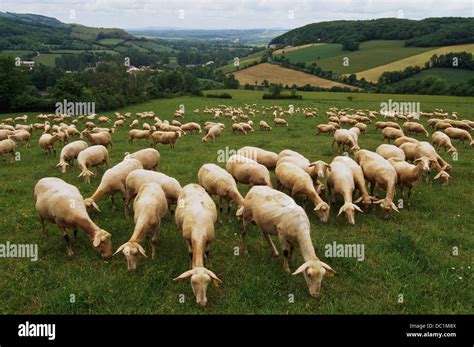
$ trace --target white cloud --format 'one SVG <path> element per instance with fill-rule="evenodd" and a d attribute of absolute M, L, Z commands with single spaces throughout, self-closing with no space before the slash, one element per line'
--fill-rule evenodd
<path fill-rule="evenodd" d="M 0 0 L 0 11 L 40 14 L 57 18 L 65 22 L 74 22 L 91 26 L 131 28 L 136 28 L 153 26 L 162 27 L 197 28 L 246 28 L 281 27 L 292 28 L 319 21 L 342 19 L 369 19 L 385 17 L 395 17 L 402 13 L 404 18 L 419 19 L 429 17 L 454 16 L 474 16 L 474 0 L 458 0 L 452 1 L 438 0 L 296 0 L 134 0 L 7 0 Z M 71 10 L 74 10 L 75 18 L 70 17 Z M 292 11 L 293 17 L 289 16 L 289 11 Z M 180 14 L 184 14 L 184 18 L 180 18 Z"/>

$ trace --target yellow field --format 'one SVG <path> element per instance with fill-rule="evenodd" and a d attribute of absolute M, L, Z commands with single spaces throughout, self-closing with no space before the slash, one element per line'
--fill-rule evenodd
<path fill-rule="evenodd" d="M 358 89 L 355 87 L 325 79 L 298 71 L 281 67 L 280 66 L 267 63 L 263 63 L 258 65 L 243 69 L 233 73 L 241 85 L 247 84 L 254 85 L 260 85 L 265 80 L 271 83 L 279 83 L 290 86 L 294 85 L 301 86 L 308 84 L 315 86 L 326 88 L 330 88 L 334 86 L 345 87 L 353 89 Z"/>
<path fill-rule="evenodd" d="M 274 53 L 271 54 L 275 55 L 282 54 L 290 52 L 309 47 L 314 46 L 320 45 L 324 45 L 326 43 L 311 43 L 313 44 L 308 44 L 292 47 L 279 49 L 272 52 Z"/>
<path fill-rule="evenodd" d="M 400 71 L 404 69 L 409 66 L 422 66 L 435 54 L 439 55 L 444 54 L 451 52 L 460 52 L 465 51 L 470 53 L 474 53 L 474 44 L 464 44 L 462 45 L 458 45 L 441 47 L 402 59 L 394 62 L 356 73 L 357 78 L 360 79 L 364 77 L 367 81 L 373 82 L 377 82 L 382 73 L 386 71 Z"/>

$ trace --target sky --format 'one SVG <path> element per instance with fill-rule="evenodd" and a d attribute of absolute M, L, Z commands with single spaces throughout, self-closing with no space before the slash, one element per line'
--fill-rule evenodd
<path fill-rule="evenodd" d="M 386 17 L 393 17 L 413 19 L 448 16 L 474 17 L 474 0 L 274 0 L 69 0 L 0 0 L 0 11 L 39 14 L 56 18 L 67 23 L 76 23 L 96 27 L 112 27 L 130 29 L 152 27 L 194 29 L 239 29 L 262 28 L 293 28 L 316 22 L 346 19 L 372 19 Z"/>

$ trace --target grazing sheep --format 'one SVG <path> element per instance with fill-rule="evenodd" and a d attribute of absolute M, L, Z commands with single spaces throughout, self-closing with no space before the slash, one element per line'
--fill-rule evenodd
<path fill-rule="evenodd" d="M 406 186 L 408 189 L 407 205 L 410 206 L 411 204 L 411 191 L 415 184 L 417 183 L 421 176 L 427 176 L 430 171 L 431 162 L 434 162 L 427 157 L 422 157 L 415 160 L 414 163 L 415 165 L 408 163 L 406 161 L 396 158 L 390 158 L 389 161 L 394 167 L 397 173 L 397 182 L 400 187 L 400 196 L 402 200 L 404 197 L 403 190 Z"/>
<path fill-rule="evenodd" d="M 182 125 L 181 124 L 181 129 L 186 132 L 191 132 L 195 131 L 199 133 L 202 133 L 201 127 L 198 123 L 192 122 L 188 122 L 190 123 L 186 123 Z"/>
<path fill-rule="evenodd" d="M 382 133 L 383 137 L 382 140 L 383 142 L 386 138 L 390 144 L 390 142 L 391 139 L 396 139 L 401 137 L 405 135 L 404 134 L 402 130 L 390 127 L 387 127 L 383 129 Z"/>
<path fill-rule="evenodd" d="M 244 207 L 242 211 L 238 211 L 238 216 L 243 218 L 243 228 L 241 232 L 242 242 L 242 247 L 244 254 L 248 254 L 246 240 L 246 236 L 250 223 L 255 223 L 262 231 L 271 249 L 271 253 L 274 257 L 279 255 L 270 235 L 277 235 L 283 250 L 283 268 L 285 272 L 290 272 L 289 266 L 294 248 L 299 247 L 305 262 L 295 271 L 291 274 L 295 275 L 303 273 L 311 296 L 316 297 L 320 294 L 321 283 L 324 276 L 332 277 L 336 272 L 327 264 L 319 260 L 312 244 L 310 233 L 310 225 L 308 217 L 302 208 L 296 204 L 292 198 L 283 193 L 268 187 L 260 186 L 256 186 L 249 191 L 244 200 Z"/>
<path fill-rule="evenodd" d="M 210 138 L 215 142 L 218 137 L 222 134 L 224 128 L 218 123 L 213 125 L 208 129 L 208 130 L 204 137 L 200 141 L 204 143 L 207 142 L 207 139 Z"/>
<path fill-rule="evenodd" d="M 109 132 L 89 133 L 87 130 L 84 134 L 88 141 L 91 146 L 98 145 L 102 145 L 106 147 L 111 146 L 112 146 L 112 140 L 111 135 Z"/>
<path fill-rule="evenodd" d="M 146 253 L 141 244 L 146 236 L 152 235 L 150 242 L 152 250 L 152 260 L 156 255 L 157 242 L 160 231 L 161 219 L 167 214 L 168 206 L 165 194 L 161 186 L 156 183 L 148 183 L 141 186 L 134 201 L 134 218 L 135 226 L 133 234 L 129 240 L 118 248 L 114 255 L 120 252 L 124 254 L 127 260 L 128 271 L 135 271 L 140 257 L 142 256 L 146 257 Z"/>
<path fill-rule="evenodd" d="M 266 121 L 262 120 L 259 122 L 259 126 L 261 130 L 270 130 L 268 131 L 272 130 L 272 128 Z"/>
<path fill-rule="evenodd" d="M 411 137 L 403 136 L 398 138 L 392 143 L 396 146 L 399 147 L 403 144 L 407 142 L 411 142 L 416 143 L 420 142 L 418 140 Z"/>
<path fill-rule="evenodd" d="M 67 166 L 73 163 L 73 162 L 78 156 L 80 152 L 88 148 L 88 144 L 86 142 L 78 140 L 80 141 L 75 141 L 63 147 L 60 154 L 60 158 L 59 163 L 55 166 L 60 168 L 62 173 L 66 173 Z"/>
<path fill-rule="evenodd" d="M 14 132 L 12 131 L 7 129 L 4 129 L 0 130 L 0 141 L 3 140 L 8 139 L 8 136 L 12 134 Z"/>
<path fill-rule="evenodd" d="M 401 149 L 402 149 L 405 155 L 405 160 L 414 162 L 413 161 L 416 159 L 416 148 L 418 147 L 418 143 L 420 142 L 405 142 L 398 147 Z"/>
<path fill-rule="evenodd" d="M 348 145 L 351 150 L 357 150 L 360 148 L 358 145 L 357 141 L 353 135 L 353 133 L 346 129 L 339 129 L 335 131 L 334 135 L 334 139 L 331 147 L 334 148 L 334 144 L 337 144 L 339 152 L 342 149 L 344 152 L 346 145 L 347 147 Z"/>
<path fill-rule="evenodd" d="M 51 154 L 51 150 L 53 150 L 54 155 L 56 155 L 56 150 L 54 145 L 59 138 L 59 135 L 42 134 L 39 140 L 39 145 L 45 150 L 45 154 Z"/>
<path fill-rule="evenodd" d="M 126 189 L 125 198 L 126 218 L 128 218 L 128 207 L 130 203 L 135 197 L 138 192 L 143 185 L 149 183 L 156 183 L 160 185 L 164 191 L 170 211 L 172 212 L 172 205 L 176 204 L 179 195 L 182 191 L 182 188 L 179 182 L 174 178 L 162 173 L 143 169 L 138 169 L 133 171 L 128 175 L 125 183 Z"/>
<path fill-rule="evenodd" d="M 304 196 L 304 209 L 306 206 L 306 199 L 309 198 L 315 206 L 314 211 L 318 216 L 322 223 L 328 223 L 330 208 L 328 204 L 322 200 L 316 190 L 310 175 L 299 166 L 289 162 L 284 162 L 278 164 L 275 170 L 277 181 L 277 187 L 279 188 L 283 187 L 289 191 L 292 198 L 295 198 L 300 195 Z"/>
<path fill-rule="evenodd" d="M 442 183 L 442 185 L 448 185 L 449 181 L 451 177 L 446 171 L 443 170 L 439 172 L 438 173 L 434 178 L 436 181 L 436 179 L 440 179 Z"/>
<path fill-rule="evenodd" d="M 198 172 L 198 179 L 199 183 L 206 191 L 211 196 L 216 195 L 220 198 L 218 204 L 220 215 L 222 215 L 222 199 L 227 201 L 229 220 L 230 218 L 230 214 L 231 202 L 234 202 L 237 206 L 237 210 L 243 206 L 243 198 L 237 188 L 237 184 L 231 174 L 217 165 L 209 163 L 202 166 Z"/>
<path fill-rule="evenodd" d="M 371 197 L 379 189 L 384 189 L 386 192 L 386 198 L 373 202 L 376 204 L 380 204 L 383 210 L 385 218 L 388 218 L 391 209 L 399 212 L 398 208 L 393 202 L 395 194 L 395 186 L 397 182 L 397 174 L 395 169 L 388 161 L 378 154 L 368 150 L 360 150 L 355 153 L 355 160 L 361 167 L 365 177 L 371 184 Z"/>
<path fill-rule="evenodd" d="M 246 131 L 241 124 L 237 123 L 233 123 L 232 126 L 232 133 L 239 132 L 245 135 L 248 133 Z"/>
<path fill-rule="evenodd" d="M 373 125 L 375 126 L 375 130 L 379 129 L 383 129 L 387 127 L 387 122 L 379 121 L 378 121 Z"/>
<path fill-rule="evenodd" d="M 94 173 L 88 169 L 104 164 L 108 166 L 109 155 L 106 147 L 101 145 L 97 145 L 89 147 L 78 154 L 77 161 L 79 168 L 82 171 L 78 177 L 84 177 L 85 183 L 90 184 L 90 177 L 94 175 Z"/>
<path fill-rule="evenodd" d="M 397 158 L 404 161 L 406 159 L 404 151 L 398 147 L 394 145 L 386 144 L 382 144 L 377 147 L 376 152 L 377 154 L 381 155 L 384 159 Z"/>
<path fill-rule="evenodd" d="M 181 230 L 187 245 L 189 254 L 191 258 L 191 269 L 178 276 L 174 280 L 184 280 L 190 278 L 193 292 L 199 305 L 204 306 L 207 304 L 207 288 L 212 279 L 214 284 L 218 284 L 222 282 L 214 273 L 205 267 L 205 259 L 209 260 L 209 247 L 214 238 L 214 225 L 217 219 L 217 214 L 216 207 L 213 201 L 202 187 L 196 184 L 189 184 L 183 188 L 183 190 L 179 197 L 175 217 L 176 223 Z"/>
<path fill-rule="evenodd" d="M 12 155 L 12 159 L 11 162 L 13 162 L 15 161 L 16 149 L 16 144 L 13 140 L 7 139 L 0 141 L 0 157 L 4 155 L 9 153 Z"/>
<path fill-rule="evenodd" d="M 363 212 L 359 207 L 352 202 L 353 195 L 355 188 L 355 182 L 351 168 L 345 164 L 345 162 L 337 159 L 341 157 L 336 157 L 330 165 L 327 181 L 328 190 L 328 194 L 331 198 L 331 202 L 334 203 L 336 199 L 336 194 L 342 196 L 344 203 L 342 207 L 340 208 L 337 216 L 339 216 L 343 213 L 345 213 L 349 224 L 354 225 L 355 223 L 355 211 Z"/>
<path fill-rule="evenodd" d="M 469 144 L 469 146 L 474 147 L 474 142 L 471 136 L 467 130 L 451 127 L 444 130 L 445 134 L 447 135 L 452 139 L 458 139 L 460 143 L 465 143 L 463 142 L 467 140 Z"/>
<path fill-rule="evenodd" d="M 103 197 L 110 195 L 112 203 L 112 211 L 115 211 L 115 194 L 121 193 L 124 201 L 124 215 L 126 216 L 128 211 L 125 205 L 125 185 L 128 174 L 137 169 L 144 169 L 140 161 L 136 159 L 126 159 L 105 172 L 98 187 L 92 196 L 84 200 L 86 208 L 89 210 L 93 207 L 100 212 L 100 210 L 97 204 Z"/>
<path fill-rule="evenodd" d="M 133 129 L 129 131 L 129 140 L 128 138 L 129 143 L 134 143 L 132 142 L 136 139 L 143 139 L 147 140 L 150 138 L 152 131 L 153 130 L 145 130 Z"/>
<path fill-rule="evenodd" d="M 437 131 L 432 134 L 432 143 L 436 150 L 439 150 L 442 146 L 447 152 L 452 154 L 457 153 L 457 149 L 452 145 L 451 138 L 447 135 L 441 131 Z"/>
<path fill-rule="evenodd" d="M 425 135 L 425 137 L 429 137 L 429 135 L 428 131 L 424 128 L 422 124 L 415 122 L 404 122 L 402 126 L 403 132 L 408 134 L 415 133 L 415 134 L 420 133 Z"/>
<path fill-rule="evenodd" d="M 264 165 L 260 164 L 253 160 L 248 158 L 237 154 L 230 157 L 226 165 L 226 170 L 234 177 L 237 182 L 245 184 L 254 185 L 266 185 L 272 187 L 269 171 Z"/>
<path fill-rule="evenodd" d="M 367 130 L 367 125 L 363 123 L 356 123 L 354 126 L 360 130 L 360 132 L 364 132 L 364 134 Z"/>
<path fill-rule="evenodd" d="M 273 119 L 273 120 L 275 124 L 275 126 L 278 126 L 279 125 L 288 127 L 288 123 L 285 119 L 281 118 L 277 118 L 279 117 Z"/>
<path fill-rule="evenodd" d="M 320 124 L 318 125 L 317 126 L 317 135 L 319 135 L 321 133 L 326 133 L 330 134 L 335 132 L 337 130 L 336 126 L 329 124 Z"/>
<path fill-rule="evenodd" d="M 149 170 L 157 170 L 159 166 L 160 162 L 160 155 L 159 151 L 153 148 L 147 148 L 140 150 L 128 155 L 127 158 L 130 159 L 136 159 L 140 161 L 143 166 L 144 169 Z"/>
<path fill-rule="evenodd" d="M 136 120 L 134 120 L 130 123 L 129 128 L 135 127 L 139 125 L 139 121 L 135 119 Z"/>
<path fill-rule="evenodd" d="M 278 155 L 274 152 L 269 151 L 256 147 L 246 146 L 239 149 L 236 154 L 238 154 L 256 161 L 258 163 L 263 165 L 267 167 L 267 169 L 273 171 L 277 165 Z"/>
<path fill-rule="evenodd" d="M 437 130 L 442 130 L 446 129 L 450 127 L 452 127 L 451 123 L 444 121 L 440 121 L 436 123 L 435 122 L 434 128 Z"/>
<path fill-rule="evenodd" d="M 25 143 L 25 147 L 29 147 L 30 145 L 30 141 L 31 135 L 28 131 L 24 130 L 14 130 L 12 134 L 8 135 L 8 139 L 15 141 L 17 143 L 21 142 Z"/>
<path fill-rule="evenodd" d="M 46 234 L 44 221 L 47 221 L 56 224 L 59 228 L 63 235 L 67 245 L 67 254 L 70 256 L 74 255 L 70 242 L 69 236 L 67 232 L 67 228 L 73 229 L 75 235 L 79 227 L 87 234 L 93 246 L 105 259 L 112 255 L 112 243 L 110 234 L 96 225 L 90 218 L 86 211 L 83 198 L 78 189 L 74 186 L 69 184 L 58 178 L 47 177 L 38 181 L 34 189 L 34 194 L 36 201 L 36 209 L 41 221 L 43 234 Z"/>
<path fill-rule="evenodd" d="M 423 141 L 418 143 L 415 149 L 415 155 L 413 160 L 418 158 L 425 157 L 431 160 L 438 172 L 443 170 L 450 174 L 451 174 L 452 166 L 445 161 L 436 151 L 434 147 L 428 142 Z M 429 178 L 427 175 L 427 182 Z"/>
<path fill-rule="evenodd" d="M 154 146 L 158 143 L 163 144 L 169 144 L 172 149 L 176 148 L 175 147 L 176 140 L 181 136 L 181 132 L 167 131 L 156 131 L 151 134 L 151 138 L 153 146 Z"/>

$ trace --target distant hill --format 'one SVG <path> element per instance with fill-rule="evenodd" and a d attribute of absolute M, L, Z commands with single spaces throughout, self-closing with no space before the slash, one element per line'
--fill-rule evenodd
<path fill-rule="evenodd" d="M 474 43 L 474 18 L 445 17 L 441 18 L 428 18 L 421 20 L 415 20 L 392 18 L 386 18 L 371 20 L 333 21 L 315 23 L 294 29 L 273 39 L 270 43 L 283 46 L 297 46 L 319 42 L 330 43 L 342 43 L 349 41 L 362 42 L 372 40 L 404 40 L 406 46 L 429 47 L 470 43 Z"/>

